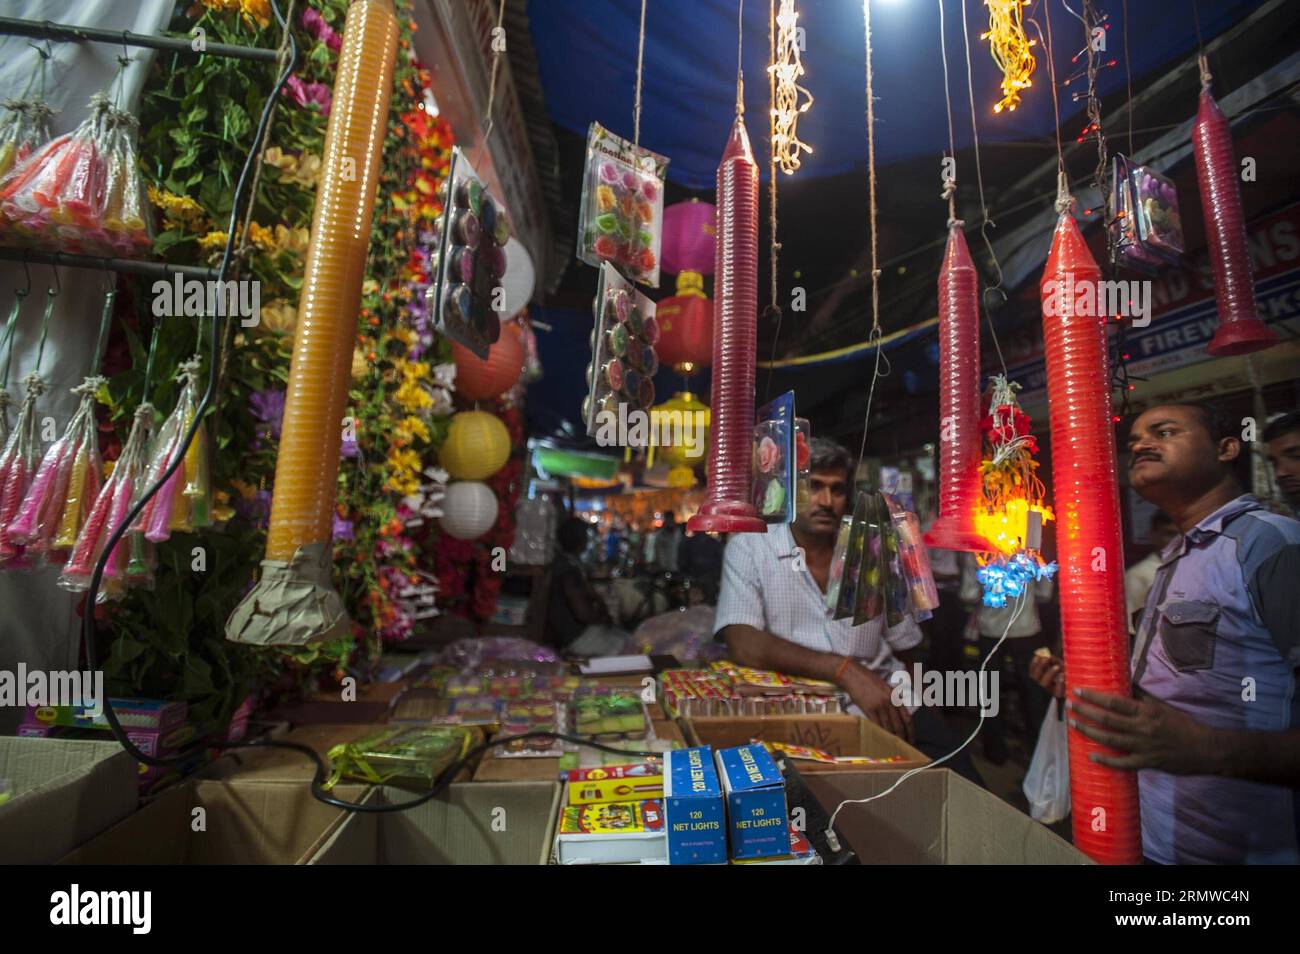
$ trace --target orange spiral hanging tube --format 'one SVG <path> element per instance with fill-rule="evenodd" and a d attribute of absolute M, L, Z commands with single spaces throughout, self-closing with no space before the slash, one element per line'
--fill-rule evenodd
<path fill-rule="evenodd" d="M 349 623 L 331 583 L 330 545 L 343 420 L 375 197 L 392 90 L 399 28 L 391 0 L 356 0 L 348 10 L 338 63 L 294 340 L 262 578 L 227 621 L 228 639 L 261 644 L 298 644 L 342 634 Z"/>

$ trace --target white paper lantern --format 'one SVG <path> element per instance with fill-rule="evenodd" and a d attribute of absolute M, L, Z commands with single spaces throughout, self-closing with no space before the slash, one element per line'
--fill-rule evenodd
<path fill-rule="evenodd" d="M 501 281 L 504 292 L 505 308 L 504 315 L 510 317 L 516 315 L 526 307 L 531 298 L 535 288 L 535 269 L 531 256 L 525 247 L 515 238 L 511 236 L 504 249 L 506 260 L 506 272 Z"/>
<path fill-rule="evenodd" d="M 499 505 L 494 493 L 487 484 L 477 481 L 459 481 L 448 486 L 441 504 L 443 515 L 440 521 L 443 530 L 454 538 L 465 540 L 476 539 L 491 529 L 498 517 Z"/>

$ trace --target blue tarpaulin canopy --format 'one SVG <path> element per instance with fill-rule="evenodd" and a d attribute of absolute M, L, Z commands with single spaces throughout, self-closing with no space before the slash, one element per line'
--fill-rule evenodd
<path fill-rule="evenodd" d="M 734 110 L 739 0 L 650 0 L 647 4 L 640 143 L 670 158 L 668 178 L 690 189 L 710 189 Z M 640 8 L 639 0 L 530 0 L 527 8 L 549 115 L 562 128 L 583 134 L 593 120 L 631 139 Z M 871 0 L 877 164 L 938 157 L 949 145 L 939 26 L 939 0 Z M 815 149 L 796 175 L 810 177 L 843 174 L 866 166 L 864 32 L 861 0 L 797 0 L 798 22 L 805 32 L 804 83 L 816 102 L 800 121 L 799 136 Z M 956 148 L 972 144 L 963 26 L 965 13 L 980 141 L 1017 141 L 1051 136 L 1055 126 L 1048 66 L 1041 44 L 1032 85 L 1017 111 L 994 114 L 1001 78 L 980 35 L 988 28 L 987 10 L 979 0 L 943 0 Z M 1202 37 L 1208 40 L 1261 4 L 1255 0 L 1134 0 L 1128 4 L 1128 61 L 1135 81 L 1193 50 L 1198 42 L 1192 3 L 1198 4 Z M 757 152 L 766 135 L 769 4 L 763 0 L 744 3 L 744 64 L 746 115 Z M 1083 60 L 1070 62 L 1085 44 L 1080 2 L 1037 1 L 1024 8 L 1046 35 L 1049 13 L 1058 84 L 1081 72 Z M 1124 19 L 1120 0 L 1099 0 L 1098 8 L 1109 15 L 1105 53 L 1118 64 L 1102 71 L 1098 85 L 1103 96 L 1125 87 Z M 1081 119 L 1083 104 L 1071 101 L 1073 91 L 1086 89 L 1085 77 L 1059 89 L 1062 120 Z"/>

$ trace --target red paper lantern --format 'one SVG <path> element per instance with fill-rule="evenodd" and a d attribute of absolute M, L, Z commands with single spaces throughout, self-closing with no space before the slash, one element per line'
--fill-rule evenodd
<path fill-rule="evenodd" d="M 1050 416 L 1064 659 L 1069 692 L 1078 686 L 1127 698 L 1131 694 L 1115 440 L 1112 424 L 1106 317 L 1076 314 L 1074 289 L 1099 282 L 1102 276 L 1072 216 L 1067 210 L 1060 215 L 1040 287 Z M 1141 860 L 1140 823 L 1136 774 L 1091 762 L 1093 752 L 1117 753 L 1071 729 L 1068 734 L 1074 844 L 1099 863 L 1136 864 Z"/>
<path fill-rule="evenodd" d="M 677 294 L 658 303 L 656 313 L 660 334 L 655 349 L 661 363 L 671 366 L 680 374 L 688 376 L 709 365 L 712 358 L 713 328 L 713 304 L 703 291 L 703 278 L 698 272 L 686 271 L 678 275 L 676 283 Z"/>
<path fill-rule="evenodd" d="M 669 273 L 696 272 L 702 275 L 712 274 L 714 267 L 716 227 L 716 208 L 711 204 L 692 199 L 668 207 L 663 212 L 662 269 Z"/>
<path fill-rule="evenodd" d="M 525 355 L 520 329 L 514 322 L 503 323 L 501 336 L 490 348 L 488 359 L 484 361 L 460 344 L 453 342 L 452 349 L 454 361 L 457 367 L 456 384 L 457 393 L 472 401 L 493 399 L 505 393 L 517 382 L 522 372 Z"/>

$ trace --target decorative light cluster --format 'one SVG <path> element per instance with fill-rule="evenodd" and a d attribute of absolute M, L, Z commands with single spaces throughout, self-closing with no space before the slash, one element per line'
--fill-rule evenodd
<path fill-rule="evenodd" d="M 975 529 L 989 542 L 995 545 L 1000 555 L 1009 556 L 1025 546 L 1028 536 L 1028 521 L 1030 512 L 1039 513 L 1043 524 L 1055 518 L 1051 508 L 1037 502 L 1032 502 L 1022 497 L 1007 499 L 1002 507 L 993 513 L 981 508 L 975 515 Z"/>
<path fill-rule="evenodd" d="M 1014 111 L 1019 103 L 1021 90 L 1029 88 L 1036 61 L 1030 49 L 1036 44 L 1026 35 L 1022 21 L 1022 7 L 1027 6 L 1031 0 L 984 0 L 989 12 L 990 29 L 981 36 L 981 40 L 989 40 L 991 56 L 1003 74 L 1002 91 L 1003 97 L 994 107 L 994 112 L 999 113 L 1004 109 Z"/>
<path fill-rule="evenodd" d="M 798 41 L 797 18 L 793 0 L 781 0 L 776 20 L 777 30 L 774 59 L 768 70 L 774 77 L 774 94 L 771 115 L 772 122 L 771 143 L 776 162 L 784 173 L 791 174 L 801 166 L 800 154 L 804 151 L 812 153 L 812 147 L 800 140 L 797 134 L 798 117 L 812 105 L 813 98 L 810 92 L 797 82 L 804 73 Z"/>
<path fill-rule="evenodd" d="M 1023 594 L 1031 581 L 1052 579 L 1057 569 L 1056 562 L 1045 563 L 1037 553 L 1032 551 L 1022 551 L 1005 560 L 1000 560 L 981 567 L 977 572 L 977 577 L 983 587 L 983 605 L 999 609 L 1006 605 L 1008 598 L 1017 599 Z"/>

